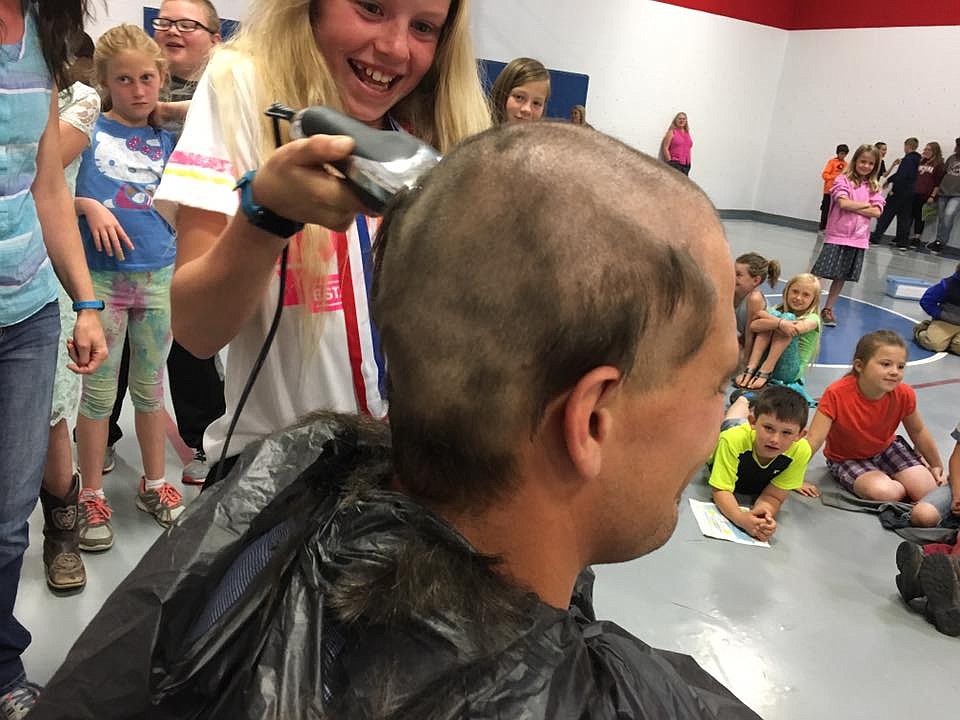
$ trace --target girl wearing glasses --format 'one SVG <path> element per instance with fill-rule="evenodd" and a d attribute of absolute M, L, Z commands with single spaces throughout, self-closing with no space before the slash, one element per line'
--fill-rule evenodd
<path fill-rule="evenodd" d="M 170 100 L 190 100 L 190 94 L 183 95 L 182 91 L 187 86 L 191 92 L 202 73 L 215 46 L 221 40 L 219 15 L 215 7 L 207 0 L 167 0 L 161 4 L 159 15 L 151 21 L 155 33 L 154 38 L 167 60 L 171 77 Z"/>

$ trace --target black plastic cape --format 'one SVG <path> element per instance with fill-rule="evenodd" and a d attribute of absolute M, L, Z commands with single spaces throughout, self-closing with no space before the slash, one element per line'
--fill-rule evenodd
<path fill-rule="evenodd" d="M 247 449 L 230 477 L 201 495 L 119 586 L 74 645 L 65 662 L 42 693 L 30 719 L 191 718 L 410 718 L 425 719 L 576 718 L 758 718 L 688 656 L 652 649 L 612 623 L 595 621 L 591 603 L 592 573 L 580 578 L 569 611 L 555 610 L 494 573 L 495 560 L 479 554 L 443 520 L 405 496 L 385 489 L 391 474 L 388 430 L 379 423 L 323 414 Z M 290 532 L 235 604 L 207 631 L 191 640 L 191 629 L 235 557 L 254 540 L 284 521 Z"/>

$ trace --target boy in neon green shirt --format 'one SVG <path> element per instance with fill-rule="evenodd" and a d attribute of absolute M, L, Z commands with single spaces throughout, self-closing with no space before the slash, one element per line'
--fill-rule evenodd
<path fill-rule="evenodd" d="M 713 500 L 723 515 L 754 538 L 767 541 L 777 529 L 776 516 L 790 491 L 800 489 L 812 453 L 809 443 L 805 440 L 808 409 L 807 401 L 796 392 L 783 386 L 772 385 L 763 389 L 749 405 L 746 397 L 740 396 L 727 412 L 713 457 L 709 484 L 713 489 Z M 749 511 L 742 511 L 734 492 L 758 497 Z"/>

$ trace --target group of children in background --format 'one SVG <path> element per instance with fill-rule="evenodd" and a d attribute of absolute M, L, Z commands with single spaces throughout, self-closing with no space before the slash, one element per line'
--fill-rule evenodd
<path fill-rule="evenodd" d="M 888 172 L 884 159 L 887 149 L 886 142 L 877 142 L 873 145 L 879 153 L 876 165 L 878 182 L 890 190 L 869 241 L 878 244 L 893 220 L 898 221 L 894 245 L 902 252 L 921 246 L 921 238 L 926 222 L 933 217 L 940 216 L 936 238 L 925 246 L 932 252 L 938 253 L 948 244 L 960 199 L 960 137 L 953 154 L 945 160 L 940 143 L 928 142 L 919 153 L 919 139 L 912 137 L 905 140 L 903 157 L 895 160 Z M 836 147 L 836 155 L 828 160 L 821 174 L 824 182 L 819 229 L 822 235 L 827 229 L 830 210 L 835 201 L 833 185 L 857 159 L 848 164 L 846 160 L 849 150 L 847 145 L 841 144 Z"/>
<path fill-rule="evenodd" d="M 913 502 L 909 523 L 918 527 L 935 527 L 953 516 L 960 517 L 960 431 L 953 434 L 959 445 L 951 460 L 948 477 L 934 441 L 918 413 L 915 391 L 902 381 L 908 353 L 905 341 L 893 331 L 881 330 L 864 335 L 857 344 L 850 372 L 827 387 L 817 404 L 804 389 L 804 372 L 816 354 L 820 339 L 819 282 L 814 274 L 799 274 L 787 282 L 780 305 L 770 309 L 759 286 L 765 281 L 775 288 L 780 274 L 780 264 L 751 252 L 736 259 L 735 307 L 744 371 L 733 381 L 737 386 L 711 460 L 709 482 L 716 506 L 730 521 L 758 540 L 768 540 L 777 529 L 776 517 L 791 490 L 814 496 L 820 491 L 803 480 L 809 460 L 822 447 L 830 475 L 849 493 L 874 502 Z M 880 155 L 874 146 L 862 145 L 831 188 L 827 236 L 835 241 L 825 245 L 813 272 L 821 275 L 824 266 L 858 269 L 868 240 L 869 219 L 883 208 L 875 170 Z M 926 589 L 921 592 L 919 579 L 911 580 L 908 600 L 924 594 L 928 599 L 927 615 L 941 632 L 960 636 L 960 546 L 945 546 L 945 552 L 957 554 L 957 561 L 934 560 L 929 566 L 920 550 L 900 549 L 897 566 L 907 565 L 914 578 L 926 577 Z M 960 265 L 955 274 L 927 291 L 921 304 L 935 320 L 917 326 L 917 342 L 960 343 L 960 326 L 949 322 L 960 310 Z M 743 510 L 733 493 L 751 496 L 752 506 Z M 808 407 L 817 407 L 808 429 Z M 901 423 L 910 441 L 896 435 Z"/>

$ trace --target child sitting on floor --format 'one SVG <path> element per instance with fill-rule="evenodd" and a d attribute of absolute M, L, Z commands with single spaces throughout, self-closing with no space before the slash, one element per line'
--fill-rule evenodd
<path fill-rule="evenodd" d="M 775 260 L 769 260 L 754 252 L 750 252 L 737 257 L 735 261 L 735 285 L 734 304 L 738 335 L 741 347 L 741 356 L 744 362 L 749 358 L 752 350 L 755 333 L 751 330 L 750 325 L 757 313 L 767 308 L 767 300 L 759 288 L 765 279 L 771 288 L 775 288 L 780 276 L 780 263 Z"/>
<path fill-rule="evenodd" d="M 926 349 L 936 352 L 947 351 L 960 356 L 960 264 L 958 264 L 955 273 L 925 291 L 920 301 L 921 308 L 933 319 L 920 322 L 914 329 L 914 338 L 917 344 Z"/>
<path fill-rule="evenodd" d="M 713 501 L 722 514 L 757 540 L 768 540 L 776 530 L 776 516 L 790 491 L 801 488 L 806 468 L 812 454 L 810 446 L 804 439 L 809 405 L 800 394 L 786 387 L 772 385 L 756 395 L 751 406 L 745 396 L 739 397 L 728 410 L 713 458 L 709 484 L 713 489 Z M 758 497 L 749 512 L 742 511 L 734 492 Z"/>
<path fill-rule="evenodd" d="M 863 499 L 894 502 L 917 502 L 942 483 L 942 461 L 936 446 L 917 411 L 915 391 L 902 381 L 907 358 L 906 344 L 900 336 L 888 329 L 865 334 L 857 343 L 851 372 L 828 386 L 824 392 L 809 431 L 808 440 L 814 453 L 826 442 L 824 450 L 829 471 L 844 489 Z M 911 515 L 911 524 L 922 525 L 926 516 L 922 507 L 915 507 Z M 927 465 L 908 443 L 895 433 L 901 423 Z"/>
<path fill-rule="evenodd" d="M 820 296 L 820 285 L 817 277 L 803 272 L 789 280 L 783 292 L 783 302 L 774 309 L 758 311 L 750 326 L 756 334 L 750 356 L 743 371 L 736 381 L 738 387 L 756 390 L 764 387 L 769 381 L 790 387 L 802 395 L 812 406 L 814 402 L 803 387 L 805 371 L 818 351 L 821 325 L 818 311 Z"/>

